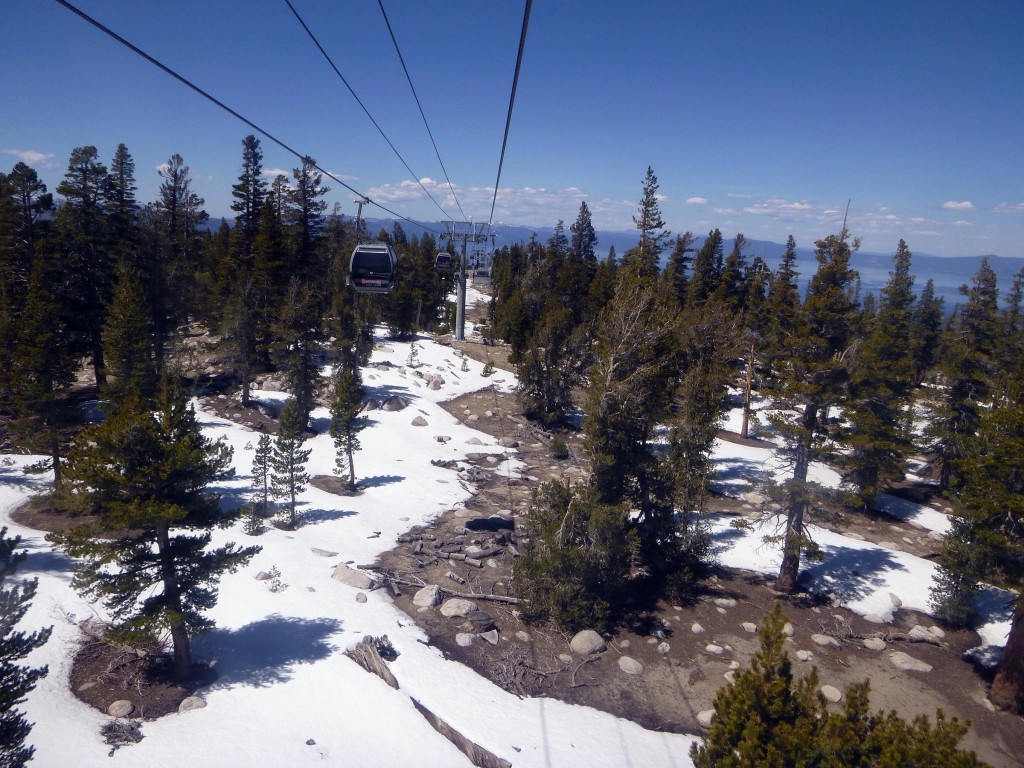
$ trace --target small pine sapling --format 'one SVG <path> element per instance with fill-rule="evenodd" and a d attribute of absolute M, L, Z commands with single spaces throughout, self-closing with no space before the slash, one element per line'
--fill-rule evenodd
<path fill-rule="evenodd" d="M 304 468 L 311 453 L 310 449 L 302 449 L 304 424 L 297 404 L 294 398 L 288 401 L 281 413 L 278 435 L 274 441 L 269 461 L 271 488 L 275 497 L 285 499 L 287 512 L 286 527 L 294 530 L 298 524 L 297 507 L 297 496 L 305 490 L 309 477 Z"/>
<path fill-rule="evenodd" d="M 419 366 L 418 351 L 418 346 L 413 342 L 410 346 L 409 354 L 407 358 L 406 365 L 410 368 L 416 368 Z"/>
<path fill-rule="evenodd" d="M 335 386 L 335 397 L 331 409 L 331 418 L 329 426 L 329 432 L 334 441 L 337 454 L 334 473 L 340 476 L 348 475 L 348 489 L 355 492 L 356 483 L 353 458 L 354 454 L 360 447 L 358 433 L 366 427 L 366 419 L 359 414 L 362 403 L 358 370 L 344 370 L 339 373 Z"/>
<path fill-rule="evenodd" d="M 249 508 L 245 523 L 245 531 L 251 535 L 257 535 L 263 531 L 263 520 L 267 518 L 269 514 L 270 497 L 272 493 L 270 478 L 270 461 L 272 450 L 272 441 L 268 434 L 262 433 L 256 447 L 252 468 L 253 490 L 253 501 Z"/>
<path fill-rule="evenodd" d="M 485 365 L 481 372 L 481 376 L 485 377 L 489 377 L 494 374 L 495 370 L 493 366 L 489 360 Z"/>

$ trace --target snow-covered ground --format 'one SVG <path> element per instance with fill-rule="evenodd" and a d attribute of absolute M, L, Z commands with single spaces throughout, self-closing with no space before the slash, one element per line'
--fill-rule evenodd
<path fill-rule="evenodd" d="M 464 459 L 468 452 L 490 452 L 502 458 L 493 471 L 504 473 L 518 469 L 513 453 L 447 414 L 438 403 L 494 384 L 508 390 L 515 378 L 502 370 L 489 379 L 481 376 L 482 364 L 468 359 L 469 372 L 452 349 L 420 339 L 415 370 L 408 367 L 410 344 L 383 340 L 363 378 L 371 396 L 379 399 L 396 393 L 411 399 L 411 406 L 399 412 L 373 411 L 354 464 L 365 491 L 356 497 L 340 497 L 311 488 L 301 496 L 304 525 L 292 533 L 273 529 L 253 540 L 238 525 L 215 533 L 215 542 L 259 543 L 264 549 L 243 570 L 223 578 L 218 606 L 210 613 L 218 628 L 195 642 L 195 657 L 215 664 L 220 677 L 203 692 L 207 708 L 143 724 L 144 740 L 119 751 L 112 760 L 121 766 L 177 765 L 271 767 L 311 764 L 347 766 L 467 766 L 468 760 L 429 726 L 412 705 L 413 697 L 474 741 L 518 766 L 690 766 L 687 752 L 694 737 L 654 732 L 602 712 L 549 699 L 521 699 L 504 691 L 426 644 L 427 637 L 380 591 L 369 593 L 366 604 L 355 601 L 357 591 L 330 578 L 337 562 L 367 563 L 392 547 L 403 530 L 472 500 L 453 472 L 431 465 L 431 459 Z M 51 670 L 23 706 L 34 725 L 29 741 L 37 747 L 35 766 L 112 766 L 98 729 L 108 719 L 68 693 L 68 675 L 77 632 L 71 621 L 99 612 L 71 590 L 69 562 L 38 533 L 9 522 L 10 512 L 31 494 L 45 491 L 49 477 L 24 475 L 21 469 L 39 458 L 25 455 L 0 468 L 0 513 L 12 533 L 22 535 L 29 555 L 18 575 L 39 578 L 39 591 L 23 626 L 54 625 L 53 638 L 27 660 L 32 665 L 48 664 Z M 927 611 L 934 566 L 926 560 L 825 531 L 815 531 L 826 559 L 809 567 L 813 588 L 831 591 L 853 610 L 891 621 L 894 593 L 908 609 Z M 723 517 L 713 522 L 721 563 L 768 573 L 778 568 L 779 548 L 762 543 L 766 529 L 737 530 Z M 205 431 L 233 445 L 236 478 L 219 488 L 229 506 L 245 503 L 256 434 L 231 422 L 200 411 Z M 716 441 L 720 486 L 740 494 L 762 469 L 781 473 L 772 450 Z M 391 666 L 401 686 L 396 692 L 342 655 L 366 635 L 388 635 L 400 655 Z M 318 436 L 309 440 L 311 474 L 329 474 L 334 464 L 334 446 L 325 434 L 327 413 L 319 408 L 312 416 Z M 982 631 L 985 643 L 1003 645 L 1009 622 L 998 595 L 985 594 L 990 621 Z M 946 523 L 939 512 L 898 502 L 892 512 L 940 532 Z M 273 593 L 255 575 L 276 566 L 285 590 Z M 827 485 L 839 479 L 828 467 L 815 466 L 814 478 Z M 417 374 L 440 373 L 446 383 L 435 392 Z M 258 400 L 282 400 L 281 392 L 257 391 Z M 339 553 L 327 559 L 311 551 L 315 548 Z M 428 426 L 411 426 L 418 415 Z"/>

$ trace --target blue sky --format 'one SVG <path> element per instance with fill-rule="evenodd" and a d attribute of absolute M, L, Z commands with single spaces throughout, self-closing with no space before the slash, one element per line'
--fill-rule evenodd
<path fill-rule="evenodd" d="M 630 230 L 648 164 L 659 177 L 663 216 L 673 232 L 711 230 L 782 242 L 792 233 L 802 247 L 839 228 L 848 199 L 850 229 L 868 251 L 892 252 L 902 236 L 914 251 L 943 255 L 1024 255 L 1024 5 L 1020 2 L 664 2 L 584 0 L 536 0 L 533 9 L 495 217 L 502 222 L 550 227 L 560 218 L 570 224 L 585 199 L 599 229 Z M 108 38 L 53 1 L 5 3 L 0 58 L 0 170 L 24 158 L 54 190 L 74 146 L 94 144 L 106 162 L 123 141 L 136 160 L 140 200 L 152 200 L 160 181 L 155 169 L 175 152 L 184 156 L 211 216 L 227 215 L 247 127 Z M 78 0 L 79 7 L 365 194 L 414 219 L 442 218 L 309 40 L 283 0 L 176 1 Z M 384 4 L 465 214 L 478 221 L 488 219 L 524 5 L 512 0 L 385 0 Z M 293 0 L 294 5 L 415 173 L 449 215 L 459 218 L 375 0 Z M 289 171 L 296 159 L 263 139 L 265 167 Z M 353 194 L 329 181 L 343 214 L 354 215 Z"/>

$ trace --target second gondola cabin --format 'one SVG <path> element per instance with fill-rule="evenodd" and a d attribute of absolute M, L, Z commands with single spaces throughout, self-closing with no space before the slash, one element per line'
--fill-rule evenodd
<path fill-rule="evenodd" d="M 397 257 L 390 243 L 360 243 L 353 252 L 349 268 L 348 283 L 356 292 L 373 293 L 390 293 L 396 284 L 397 276 Z"/>

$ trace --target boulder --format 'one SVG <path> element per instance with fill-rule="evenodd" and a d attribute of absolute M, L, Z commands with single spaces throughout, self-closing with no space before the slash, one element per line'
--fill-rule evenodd
<path fill-rule="evenodd" d="M 435 391 L 439 390 L 443 387 L 444 381 L 441 377 L 437 377 L 428 382 L 428 389 Z"/>
<path fill-rule="evenodd" d="M 605 641 L 600 634 L 593 630 L 582 630 L 575 635 L 570 642 L 570 649 L 575 653 L 579 655 L 589 655 L 602 652 L 606 650 L 607 646 Z"/>
<path fill-rule="evenodd" d="M 356 602 L 363 604 L 368 601 L 367 595 L 363 592 L 358 592 L 355 597 Z"/>
<path fill-rule="evenodd" d="M 945 637 L 945 634 L 943 630 L 937 626 L 932 626 L 927 629 L 931 635 L 936 638 L 941 639 Z"/>
<path fill-rule="evenodd" d="M 128 717 L 135 710 L 133 703 L 128 700 L 117 700 L 110 704 L 107 710 L 109 715 L 119 718 Z"/>
<path fill-rule="evenodd" d="M 450 618 L 456 617 L 460 618 L 464 618 L 473 612 L 478 610 L 477 604 L 469 600 L 462 598 L 450 598 L 441 605 L 440 611 L 443 616 Z"/>
<path fill-rule="evenodd" d="M 717 644 L 712 644 L 705 645 L 705 651 L 713 655 L 722 655 L 724 652 L 724 648 Z"/>
<path fill-rule="evenodd" d="M 799 661 L 806 662 L 812 661 L 814 658 L 813 652 L 806 650 L 798 650 L 795 655 Z"/>
<path fill-rule="evenodd" d="M 483 633 L 490 629 L 494 626 L 494 617 L 486 611 L 481 610 L 477 610 L 467 614 L 466 619 L 473 624 L 475 628 L 479 633 Z"/>
<path fill-rule="evenodd" d="M 619 668 L 625 673 L 631 675 L 639 675 L 643 673 L 644 669 L 643 664 L 637 660 L 627 656 L 620 656 L 618 662 Z"/>
<path fill-rule="evenodd" d="M 671 652 L 671 647 L 669 643 L 662 641 L 664 642 L 659 643 L 656 650 L 659 654 L 663 655 L 667 655 Z"/>
<path fill-rule="evenodd" d="M 734 608 L 737 604 L 736 600 L 732 598 L 716 598 L 712 601 L 716 607 L 723 608 Z"/>
<path fill-rule="evenodd" d="M 829 685 L 823 685 L 820 689 L 821 693 L 829 702 L 836 703 L 842 699 L 842 694 L 840 690 L 833 686 Z"/>
<path fill-rule="evenodd" d="M 929 672 L 932 670 L 932 666 L 924 662 L 914 658 L 905 653 L 900 651 L 889 653 L 889 658 L 895 666 L 904 671 Z"/>
<path fill-rule="evenodd" d="M 427 426 L 428 422 L 421 416 L 417 415 L 411 422 L 411 426 L 423 427 Z"/>
<path fill-rule="evenodd" d="M 712 720 L 716 710 L 705 710 L 697 713 L 697 721 L 700 726 L 704 728 L 710 728 Z"/>
<path fill-rule="evenodd" d="M 479 636 L 490 644 L 493 645 L 498 645 L 499 637 L 497 629 L 491 629 L 487 631 L 480 633 Z"/>
<path fill-rule="evenodd" d="M 839 641 L 835 638 L 829 635 L 819 634 L 811 634 L 811 641 L 820 646 L 827 647 L 839 647 L 840 645 Z"/>
<path fill-rule="evenodd" d="M 882 651 L 886 649 L 887 645 L 883 639 L 876 637 L 869 637 L 862 640 L 864 647 L 870 650 L 878 651 Z"/>
<path fill-rule="evenodd" d="M 384 400 L 380 407 L 381 411 L 390 412 L 400 411 L 409 406 L 409 401 L 399 395 L 393 395 Z"/>
<path fill-rule="evenodd" d="M 908 634 L 908 640 L 912 642 L 934 642 L 936 638 L 927 628 L 921 625 L 915 625 Z"/>
<path fill-rule="evenodd" d="M 757 632 L 757 624 L 750 622 L 745 622 L 741 625 L 745 632 L 752 633 Z"/>
<path fill-rule="evenodd" d="M 790 638 L 794 636 L 795 629 L 791 622 L 786 622 L 783 628 L 783 635 Z"/>
<path fill-rule="evenodd" d="M 367 574 L 352 568 L 345 564 L 339 564 L 334 570 L 331 577 L 342 583 L 360 590 L 374 590 L 378 585 L 375 579 Z"/>
<path fill-rule="evenodd" d="M 472 645 L 475 636 L 471 633 L 457 633 L 455 639 L 457 644 L 461 647 L 468 647 Z"/>
<path fill-rule="evenodd" d="M 381 405 L 377 400 L 370 398 L 365 401 L 362 405 L 360 409 L 360 413 L 368 412 L 380 409 Z"/>
<path fill-rule="evenodd" d="M 890 592 L 889 597 L 890 601 L 894 608 L 899 609 L 904 605 L 900 597 Z"/>
<path fill-rule="evenodd" d="M 311 551 L 312 553 L 318 556 L 328 558 L 337 556 L 339 552 L 326 550 L 312 546 Z"/>
<path fill-rule="evenodd" d="M 440 587 L 436 585 L 427 585 L 416 592 L 413 598 L 413 604 L 422 608 L 431 608 L 439 605 L 442 601 L 442 595 Z"/>
<path fill-rule="evenodd" d="M 531 639 L 530 635 L 524 631 L 520 630 L 515 633 L 517 639 L 523 642 L 529 642 Z"/>
<path fill-rule="evenodd" d="M 691 626 L 691 632 L 694 634 L 703 634 L 705 630 L 701 624 L 694 622 Z"/>
<path fill-rule="evenodd" d="M 181 714 L 206 707 L 207 703 L 204 699 L 198 696 L 189 696 L 182 700 L 178 709 L 179 714 Z"/>

